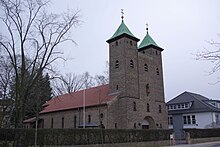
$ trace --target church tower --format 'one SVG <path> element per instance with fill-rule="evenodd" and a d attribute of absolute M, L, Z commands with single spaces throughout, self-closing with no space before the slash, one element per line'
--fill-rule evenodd
<path fill-rule="evenodd" d="M 150 36 L 147 29 L 147 33 L 140 45 L 138 46 L 139 39 L 134 36 L 125 24 L 122 14 L 122 20 L 120 25 L 116 31 L 111 38 L 106 41 L 109 43 L 109 81 L 110 93 L 118 93 L 120 94 L 117 101 L 117 106 L 114 106 L 114 111 L 108 113 L 111 120 L 108 124 L 115 123 L 116 128 L 135 128 L 144 129 L 167 128 L 167 114 L 165 105 L 164 94 L 161 51 L 164 51 L 155 42 Z"/>

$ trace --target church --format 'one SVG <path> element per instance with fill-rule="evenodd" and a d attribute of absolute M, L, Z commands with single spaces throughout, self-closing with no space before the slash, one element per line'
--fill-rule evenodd
<path fill-rule="evenodd" d="M 42 128 L 85 128 L 100 127 L 110 129 L 153 129 L 168 128 L 168 117 L 165 103 L 163 78 L 162 55 L 163 48 L 159 47 L 151 37 L 147 28 L 145 36 L 139 45 L 138 44 L 139 39 L 133 35 L 126 25 L 123 16 L 122 17 L 121 23 L 113 35 L 106 41 L 109 45 L 109 84 L 90 88 L 79 91 L 58 96 L 52 99 L 43 105 L 43 109 L 40 113 L 39 118 L 40 118 L 39 123 Z M 23 123 L 30 124 L 31 120 L 27 120 Z"/>

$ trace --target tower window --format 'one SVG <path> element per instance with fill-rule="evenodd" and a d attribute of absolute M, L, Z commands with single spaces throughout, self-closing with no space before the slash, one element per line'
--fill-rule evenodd
<path fill-rule="evenodd" d="M 64 128 L 64 117 L 62 117 L 62 128 Z"/>
<path fill-rule="evenodd" d="M 144 70 L 148 72 L 148 65 L 146 63 L 144 66 Z"/>
<path fill-rule="evenodd" d="M 131 40 L 130 43 L 131 47 L 133 44 Z"/>
<path fill-rule="evenodd" d="M 161 105 L 159 105 L 159 113 L 161 113 L 162 112 L 161 107 Z"/>
<path fill-rule="evenodd" d="M 150 93 L 150 89 L 149 84 L 146 84 L 146 94 L 148 97 Z"/>
<path fill-rule="evenodd" d="M 91 123 L 91 115 L 88 115 L 88 123 Z"/>
<path fill-rule="evenodd" d="M 117 59 L 115 62 L 115 68 L 119 68 L 119 61 Z"/>
<path fill-rule="evenodd" d="M 155 51 L 156 55 L 158 55 L 158 53 L 159 52 Z"/>
<path fill-rule="evenodd" d="M 133 69 L 134 65 L 133 60 L 130 60 L 130 67 L 132 67 Z"/>
<path fill-rule="evenodd" d="M 116 84 L 116 90 L 120 89 L 119 88 L 118 84 L 117 86 Z"/>
<path fill-rule="evenodd" d="M 136 108 L 136 102 L 133 102 L 133 111 L 134 111 L 138 110 Z"/>
<path fill-rule="evenodd" d="M 156 74 L 159 75 L 159 68 L 156 68 Z"/>
<path fill-rule="evenodd" d="M 77 120 L 77 116 L 74 116 L 74 128 L 76 128 Z"/>
<path fill-rule="evenodd" d="M 142 51 L 143 54 L 145 54 L 145 51 Z"/>
<path fill-rule="evenodd" d="M 116 46 L 118 46 L 118 41 L 116 41 Z"/>
<path fill-rule="evenodd" d="M 150 112 L 150 106 L 148 102 L 147 105 L 147 112 Z"/>

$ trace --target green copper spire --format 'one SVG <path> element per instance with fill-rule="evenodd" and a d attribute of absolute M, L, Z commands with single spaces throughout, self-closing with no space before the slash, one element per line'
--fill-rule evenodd
<path fill-rule="evenodd" d="M 121 13 L 122 13 L 121 19 L 122 17 L 122 21 L 120 25 L 116 31 L 111 38 L 107 40 L 108 43 L 113 41 L 117 39 L 121 36 L 126 36 L 133 39 L 137 41 L 139 41 L 139 39 L 134 36 L 125 24 L 123 18 L 124 20 L 123 12 L 123 8 Z"/>
<path fill-rule="evenodd" d="M 140 48 L 138 49 L 151 45 L 155 45 L 153 46 L 159 47 L 156 43 L 151 37 L 148 32 L 147 32 L 146 36 L 144 38 L 138 48 Z"/>
<path fill-rule="evenodd" d="M 138 48 L 139 49 L 152 45 L 158 48 L 163 49 L 159 47 L 156 43 L 151 37 L 148 32 L 148 24 L 146 29 L 147 31 L 147 32 L 146 36 L 144 38 Z"/>

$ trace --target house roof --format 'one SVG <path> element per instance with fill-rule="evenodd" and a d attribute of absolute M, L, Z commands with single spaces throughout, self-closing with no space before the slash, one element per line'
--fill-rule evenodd
<path fill-rule="evenodd" d="M 139 41 L 139 39 L 134 36 L 125 24 L 124 21 L 123 19 L 120 25 L 116 31 L 113 35 L 109 40 L 107 40 L 108 43 L 113 41 L 122 36 L 126 36 L 133 39 L 137 41 Z"/>
<path fill-rule="evenodd" d="M 56 97 L 48 101 L 44 108 L 40 113 L 40 114 L 58 111 L 69 110 L 71 109 L 82 108 L 84 103 L 83 100 L 85 95 L 85 106 L 87 107 L 94 106 L 103 105 L 117 97 L 118 95 L 117 93 L 109 95 L 109 85 L 103 85 L 101 86 L 94 87 L 87 89 L 83 90 L 62 95 Z"/>
<path fill-rule="evenodd" d="M 153 46 L 154 47 L 159 48 L 157 49 L 164 50 L 160 47 L 159 47 L 149 34 L 148 31 L 146 35 L 144 38 L 138 48 L 139 49 L 141 49 Z"/>
<path fill-rule="evenodd" d="M 192 103 L 192 106 L 188 109 L 184 109 L 168 110 L 168 113 L 171 114 L 188 113 L 205 112 L 211 112 L 215 111 L 220 112 L 220 108 L 217 108 L 213 106 L 206 102 L 211 100 L 199 94 L 188 92 L 183 92 L 183 93 L 179 95 L 171 100 L 167 102 L 167 105 L 174 105 L 186 103 Z"/>

